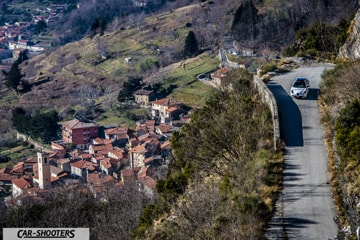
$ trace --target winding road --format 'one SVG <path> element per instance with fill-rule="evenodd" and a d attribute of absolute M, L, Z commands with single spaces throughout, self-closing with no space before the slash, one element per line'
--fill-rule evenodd
<path fill-rule="evenodd" d="M 303 66 L 286 74 L 275 76 L 267 85 L 274 95 L 278 106 L 281 138 L 286 144 L 284 155 L 283 188 L 281 196 L 277 203 L 277 208 L 276 213 L 269 226 L 269 230 L 267 234 L 267 239 L 304 239 L 309 240 L 313 239 L 320 240 L 336 239 L 338 232 L 338 227 L 334 220 L 336 213 L 333 203 L 328 177 L 327 164 L 328 158 L 325 146 L 324 137 L 324 130 L 321 124 L 321 119 L 317 101 L 319 92 L 319 87 L 322 72 L 326 69 L 333 68 L 332 64 L 314 64 L 310 66 Z M 292 81 L 298 76 L 307 77 L 310 81 L 310 93 L 307 99 L 294 99 L 289 96 L 289 91 Z"/>

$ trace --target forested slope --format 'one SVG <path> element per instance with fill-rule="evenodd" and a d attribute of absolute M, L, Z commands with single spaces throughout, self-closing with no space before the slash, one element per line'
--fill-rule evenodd
<path fill-rule="evenodd" d="M 252 81 L 253 76 L 240 68 L 227 77 L 227 85 L 210 99 L 204 108 L 195 113 L 190 124 L 183 127 L 181 131 L 172 138 L 172 144 L 175 156 L 169 177 L 164 181 L 159 181 L 157 187 L 159 194 L 159 201 L 154 205 L 150 205 L 144 210 L 137 232 L 137 238 L 164 239 L 197 239 L 201 238 L 220 239 L 256 239 L 263 238 L 264 227 L 273 209 L 273 202 L 280 187 L 281 154 L 274 152 L 271 113 L 254 89 Z"/>

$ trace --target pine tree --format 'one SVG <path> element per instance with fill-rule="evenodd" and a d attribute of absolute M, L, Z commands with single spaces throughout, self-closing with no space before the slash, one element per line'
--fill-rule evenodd
<path fill-rule="evenodd" d="M 18 87 L 21 82 L 23 76 L 19 67 L 19 64 L 16 60 L 12 65 L 10 70 L 7 72 L 3 70 L 2 71 L 5 77 L 4 78 L 4 84 L 5 86 L 14 90 L 18 93 Z"/>
<path fill-rule="evenodd" d="M 27 51 L 28 50 L 24 50 L 20 52 L 18 57 L 16 61 L 17 64 L 19 65 L 23 62 L 27 60 L 28 60 Z"/>
<path fill-rule="evenodd" d="M 258 33 L 257 25 L 259 20 L 258 11 L 252 0 L 247 0 L 242 3 L 236 11 L 233 20 L 231 28 L 232 34 L 236 40 L 240 41 L 243 40 L 251 40 L 255 39 Z"/>
<path fill-rule="evenodd" d="M 195 35 L 193 31 L 189 31 L 188 35 L 187 36 L 185 41 L 184 54 L 185 57 L 191 57 L 195 56 L 198 52 L 198 43 L 196 39 Z"/>
<path fill-rule="evenodd" d="M 123 86 L 118 95 L 118 101 L 121 102 L 125 101 L 127 99 L 132 97 L 134 92 L 139 89 L 140 89 L 141 85 L 142 78 L 140 77 L 129 77 L 129 79 L 128 80 L 124 82 Z"/>

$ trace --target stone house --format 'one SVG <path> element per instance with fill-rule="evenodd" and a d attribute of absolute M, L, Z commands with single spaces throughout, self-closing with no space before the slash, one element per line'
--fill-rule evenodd
<path fill-rule="evenodd" d="M 222 83 L 223 77 L 224 79 L 231 70 L 232 72 L 232 69 L 227 67 L 222 67 L 224 68 L 221 68 L 216 71 L 212 74 L 211 75 L 212 80 L 216 86 L 216 87 L 220 87 L 221 85 L 221 81 Z"/>
<path fill-rule="evenodd" d="M 178 118 L 180 114 L 185 112 L 183 103 L 175 101 L 176 100 L 171 99 L 163 98 L 165 99 L 161 99 L 154 101 L 151 102 L 151 116 L 154 118 L 158 117 L 159 118 L 161 123 L 169 122 L 174 119 Z"/>
<path fill-rule="evenodd" d="M 144 90 L 138 90 L 132 95 L 134 95 L 135 101 L 138 104 L 146 106 L 150 104 L 150 102 L 154 99 L 154 95 L 152 91 Z"/>
<path fill-rule="evenodd" d="M 86 181 L 87 181 L 87 178 L 88 172 L 91 173 L 97 170 L 98 166 L 95 164 L 91 162 L 89 162 L 85 160 L 81 160 L 71 163 L 71 174 L 80 178 L 81 180 Z"/>

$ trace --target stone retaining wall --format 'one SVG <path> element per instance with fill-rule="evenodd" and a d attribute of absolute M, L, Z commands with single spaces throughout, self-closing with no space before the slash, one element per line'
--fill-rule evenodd
<path fill-rule="evenodd" d="M 255 86 L 259 93 L 262 98 L 262 101 L 268 105 L 271 111 L 272 115 L 274 132 L 274 147 L 277 151 L 280 147 L 280 132 L 279 121 L 277 104 L 275 99 L 272 93 L 268 88 L 264 82 L 257 76 L 255 74 L 254 78 L 254 82 Z"/>
<path fill-rule="evenodd" d="M 41 143 L 34 140 L 30 137 L 24 134 L 20 133 L 16 131 L 16 137 L 18 140 L 20 139 L 34 145 L 34 148 L 40 150 L 38 151 L 51 152 L 52 150 L 46 147 Z"/>

